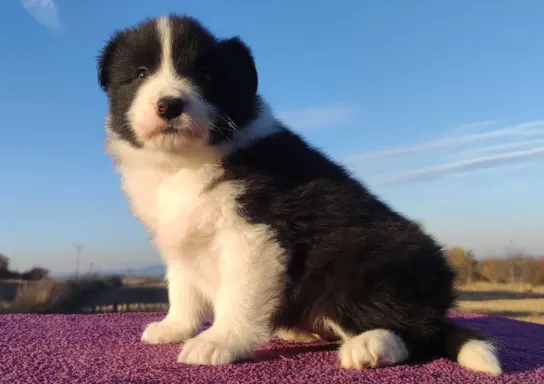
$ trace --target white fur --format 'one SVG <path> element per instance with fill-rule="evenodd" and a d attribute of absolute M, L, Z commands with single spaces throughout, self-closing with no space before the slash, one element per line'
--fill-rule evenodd
<path fill-rule="evenodd" d="M 171 48 L 172 42 L 170 20 L 165 17 L 157 20 L 156 24 L 161 41 L 163 59 L 159 69 L 148 77 L 139 88 L 130 108 L 127 112 L 127 118 L 138 140 L 146 146 L 173 149 L 196 144 L 201 145 L 207 140 L 211 124 L 211 117 L 214 109 L 200 97 L 198 87 L 193 85 L 189 80 L 178 75 L 173 65 Z M 161 97 L 180 97 L 187 103 L 183 114 L 171 122 L 179 132 L 173 135 L 156 134 L 167 126 L 167 122 L 160 118 L 157 113 L 157 103 Z"/>
<path fill-rule="evenodd" d="M 330 341 L 345 341 L 354 336 L 343 329 L 340 325 L 328 318 L 324 317 L 319 317 L 307 323 L 301 324 L 294 328 L 281 328 L 277 331 L 276 336 L 284 340 L 304 342 L 309 342 L 317 340 Z"/>
<path fill-rule="evenodd" d="M 409 355 L 408 349 L 400 337 L 391 331 L 382 329 L 375 329 L 361 334 L 345 341 L 340 348 L 339 356 L 341 367 L 349 369 L 374 368 L 397 364 L 402 362 L 408 359 Z"/>
<path fill-rule="evenodd" d="M 277 337 L 287 341 L 291 341 L 302 342 L 304 343 L 318 341 L 322 340 L 321 335 L 297 328 L 280 328 L 276 333 Z"/>
<path fill-rule="evenodd" d="M 266 103 L 261 102 L 259 114 L 253 122 L 252 125 L 252 129 L 247 129 L 239 130 L 235 133 L 234 140 L 226 143 L 219 147 L 221 151 L 226 154 L 242 149 L 250 145 L 260 139 L 269 136 L 286 129 L 281 126 Z"/>
<path fill-rule="evenodd" d="M 345 331 L 340 325 L 328 318 L 324 317 L 325 318 L 321 318 L 321 326 L 324 332 L 329 332 L 336 337 L 343 341 L 345 341 L 353 337 L 353 335 L 348 332 Z"/>
<path fill-rule="evenodd" d="M 141 339 L 147 342 L 174 342 L 183 340 L 192 333 L 206 311 L 206 303 L 212 304 L 216 320 L 210 329 L 186 343 L 180 356 L 180 362 L 200 364 L 228 363 L 245 356 L 258 344 L 266 341 L 270 336 L 270 315 L 277 306 L 281 290 L 281 280 L 284 270 L 284 251 L 276 242 L 269 229 L 263 225 L 251 225 L 238 215 L 235 199 L 244 187 L 233 182 L 225 182 L 204 193 L 204 188 L 216 177 L 221 175 L 222 169 L 213 163 L 205 162 L 199 165 L 192 162 L 174 158 L 171 163 L 153 162 L 146 163 L 144 159 L 151 155 L 142 150 L 133 150 L 119 143 L 109 147 L 122 151 L 116 153 L 118 169 L 122 177 L 122 187 L 127 195 L 135 213 L 148 227 L 159 250 L 168 267 L 169 298 L 171 307 L 167 316 L 160 324 L 149 325 Z M 143 151 L 140 159 L 137 151 Z"/>
<path fill-rule="evenodd" d="M 184 342 L 192 336 L 200 324 L 203 317 L 209 313 L 211 309 L 207 300 L 190 282 L 190 278 L 184 275 L 188 272 L 181 262 L 172 261 L 168 264 L 166 276 L 168 283 L 169 307 L 168 313 L 163 320 L 149 324 L 144 331 L 141 337 L 142 341 L 148 343 L 155 344 Z"/>
<path fill-rule="evenodd" d="M 501 366 L 498 358 L 496 349 L 490 342 L 481 340 L 470 340 L 462 346 L 459 352 L 457 360 L 460 365 L 471 370 L 485 373 L 496 376 L 500 375 L 502 372 Z"/>
<path fill-rule="evenodd" d="M 268 226 L 250 224 L 239 214 L 235 199 L 246 187 L 238 182 L 223 182 L 208 190 L 207 186 L 224 172 L 219 163 L 222 157 L 276 131 L 278 124 L 265 106 L 257 119 L 238 133 L 234 141 L 219 148 L 213 148 L 205 143 L 174 152 L 161 145 L 147 145 L 142 148 L 135 148 L 117 137 L 109 128 L 106 148 L 115 160 L 116 167 L 121 176 L 121 187 L 127 196 L 135 216 L 145 224 L 167 267 L 168 291 L 170 306 L 167 316 L 160 322 L 149 324 L 141 336 L 142 341 L 149 343 L 185 342 L 178 361 L 191 364 L 225 364 L 249 355 L 255 346 L 271 338 L 271 316 L 279 304 L 282 291 L 286 256 Z M 132 120 L 144 125 L 153 121 L 152 112 L 145 107 L 145 98 L 154 100 L 168 90 L 190 92 L 185 83 L 173 75 L 171 64 L 163 62 L 157 76 L 148 80 L 135 100 L 132 109 Z M 169 51 L 170 28 L 167 20 L 162 19 L 157 23 L 163 39 L 163 57 L 171 59 Z M 191 339 L 202 319 L 209 311 L 214 311 L 214 323 L 209 329 Z"/>

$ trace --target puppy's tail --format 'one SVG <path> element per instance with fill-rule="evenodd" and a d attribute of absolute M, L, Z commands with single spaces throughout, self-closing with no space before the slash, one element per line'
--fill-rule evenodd
<path fill-rule="evenodd" d="M 502 372 L 501 365 L 498 356 L 498 352 L 496 346 L 479 333 L 472 329 L 456 325 L 450 322 L 444 322 L 444 335 L 443 344 L 445 355 L 448 359 L 458 362 L 462 366 L 470 370 L 489 374 L 495 376 L 499 376 Z"/>

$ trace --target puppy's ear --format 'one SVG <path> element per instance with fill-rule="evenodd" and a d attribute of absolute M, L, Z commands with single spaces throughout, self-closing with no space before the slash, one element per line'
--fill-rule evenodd
<path fill-rule="evenodd" d="M 236 88 L 244 94 L 249 95 L 253 95 L 257 92 L 258 86 L 258 76 L 254 60 L 250 48 L 238 37 L 228 39 L 219 41 L 216 45 L 214 51 L 214 56 L 221 63 L 222 71 L 229 86 Z"/>
<path fill-rule="evenodd" d="M 113 59 L 114 54 L 118 46 L 119 42 L 119 34 L 117 33 L 111 39 L 106 42 L 99 55 L 97 61 L 97 70 L 98 80 L 99 84 L 103 91 L 107 91 L 110 83 L 110 77 L 111 67 Z"/>

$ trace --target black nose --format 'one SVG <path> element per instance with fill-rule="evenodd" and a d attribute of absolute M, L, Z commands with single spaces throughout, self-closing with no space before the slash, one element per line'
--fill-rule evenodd
<path fill-rule="evenodd" d="M 159 116 L 167 120 L 171 120 L 181 115 L 183 111 L 185 105 L 185 101 L 180 98 L 170 97 L 165 97 L 160 99 L 157 103 L 157 112 Z"/>

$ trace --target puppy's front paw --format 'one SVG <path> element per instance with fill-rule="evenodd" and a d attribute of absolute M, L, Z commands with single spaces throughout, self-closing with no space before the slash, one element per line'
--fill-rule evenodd
<path fill-rule="evenodd" d="M 226 343 L 223 338 L 217 338 L 209 337 L 204 333 L 192 339 L 189 339 L 183 346 L 180 354 L 178 358 L 178 362 L 187 364 L 198 365 L 221 365 L 233 363 L 235 361 L 246 357 L 250 353 L 250 349 L 238 345 Z"/>
<path fill-rule="evenodd" d="M 186 340 L 191 336 L 191 332 L 183 329 L 178 323 L 170 320 L 163 320 L 158 322 L 154 322 L 147 325 L 141 337 L 141 342 L 152 344 L 157 344 L 180 343 Z"/>

